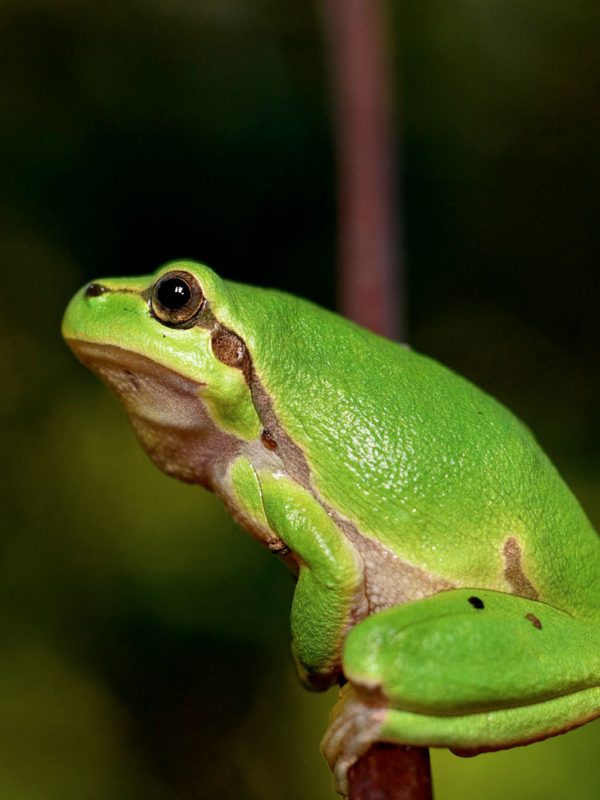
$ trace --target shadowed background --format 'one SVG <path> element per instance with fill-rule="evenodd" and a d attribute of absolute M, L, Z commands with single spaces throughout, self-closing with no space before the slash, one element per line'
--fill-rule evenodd
<path fill-rule="evenodd" d="M 58 337 L 61 314 L 72 292 L 90 278 L 151 271 L 167 260 L 184 255 L 208 262 L 226 277 L 286 289 L 332 307 L 335 281 L 335 162 L 331 132 L 332 104 L 317 5 L 299 0 L 152 0 L 124 3 L 83 0 L 3 0 L 0 10 L 0 207 L 3 496 L 0 547 L 0 796 L 9 800 L 259 798 L 334 798 L 327 769 L 317 750 L 335 694 L 309 695 L 297 685 L 288 653 L 288 618 L 293 582 L 284 569 L 232 524 L 211 495 L 164 478 L 145 458 L 114 398 L 75 362 Z M 402 180 L 401 198 L 408 275 L 409 339 L 414 347 L 437 357 L 499 397 L 530 424 L 594 520 L 600 526 L 599 325 L 593 194 L 598 178 L 592 93 L 597 71 L 591 1 L 412 2 L 393 3 L 390 20 Z M 525 800 L 598 797 L 600 726 L 598 722 L 569 735 L 530 747 L 464 761 L 444 752 L 432 755 L 437 800 L 468 796 Z"/>

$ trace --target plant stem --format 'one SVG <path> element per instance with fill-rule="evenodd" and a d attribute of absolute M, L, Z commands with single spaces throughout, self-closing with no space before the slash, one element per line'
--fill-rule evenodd
<path fill-rule="evenodd" d="M 322 5 L 333 79 L 336 150 L 338 160 L 339 280 L 338 303 L 343 314 L 366 327 L 391 338 L 402 337 L 405 326 L 402 288 L 404 276 L 400 256 L 399 229 L 395 190 L 395 162 L 392 132 L 392 110 L 389 62 L 383 0 L 322 0 Z M 350 800 L 431 800 L 431 776 L 428 749 L 377 743 L 349 770 Z"/>
<path fill-rule="evenodd" d="M 403 332 L 400 296 L 401 274 L 398 220 L 395 191 L 395 156 L 392 135 L 392 106 L 389 76 L 389 54 L 383 0 L 322 0 L 333 87 L 338 184 L 339 309 L 348 317 L 368 328 L 391 338 L 398 338 Z"/>
<path fill-rule="evenodd" d="M 377 743 L 351 769 L 349 775 L 350 791 L 349 800 L 431 800 L 432 794 L 429 753 L 428 749 L 381 743 Z"/>

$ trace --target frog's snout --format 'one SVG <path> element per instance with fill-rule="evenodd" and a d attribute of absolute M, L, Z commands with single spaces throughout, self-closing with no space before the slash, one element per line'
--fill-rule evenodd
<path fill-rule="evenodd" d="M 101 295 L 108 291 L 109 291 L 107 287 L 97 282 L 91 282 L 85 287 L 84 292 L 85 297 L 96 297 Z"/>

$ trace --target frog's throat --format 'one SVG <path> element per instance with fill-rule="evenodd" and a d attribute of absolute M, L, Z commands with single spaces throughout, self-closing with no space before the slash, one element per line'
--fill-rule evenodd
<path fill-rule="evenodd" d="M 154 463 L 164 472 L 185 482 L 197 483 L 213 490 L 213 474 L 215 462 L 229 462 L 239 451 L 239 440 L 216 427 L 199 394 L 202 384 L 135 352 L 116 346 L 69 338 L 68 343 L 79 360 L 102 380 L 120 399 L 130 419 L 136 435 L 142 446 Z"/>

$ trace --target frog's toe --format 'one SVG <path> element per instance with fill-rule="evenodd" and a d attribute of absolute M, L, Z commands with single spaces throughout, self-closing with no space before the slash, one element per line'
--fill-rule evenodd
<path fill-rule="evenodd" d="M 323 753 L 330 766 L 334 776 L 336 791 L 345 798 L 348 793 L 348 773 L 351 766 L 368 751 L 373 743 L 380 740 L 382 727 L 387 712 L 383 706 L 373 705 L 360 698 L 351 685 L 347 683 L 340 691 L 340 698 L 332 713 L 331 723 L 321 745 Z"/>

